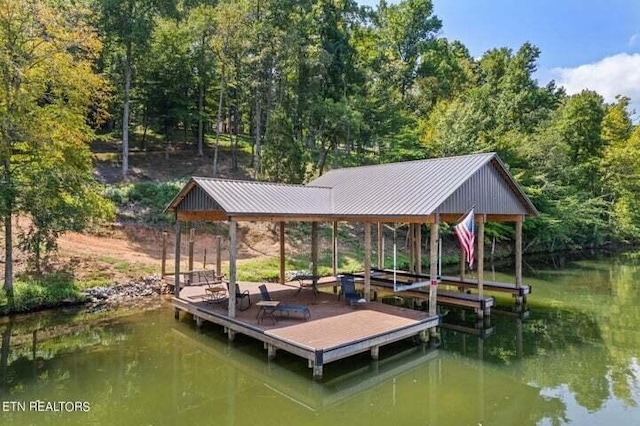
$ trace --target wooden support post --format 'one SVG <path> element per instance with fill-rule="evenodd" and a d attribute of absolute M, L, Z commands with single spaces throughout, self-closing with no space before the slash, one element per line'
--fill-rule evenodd
<path fill-rule="evenodd" d="M 321 380 L 323 375 L 323 364 L 315 364 L 314 362 L 313 369 L 313 379 L 316 380 Z"/>
<path fill-rule="evenodd" d="M 197 328 L 201 328 L 203 323 L 202 318 L 196 316 L 195 319 Z"/>
<path fill-rule="evenodd" d="M 175 255 L 174 278 L 174 295 L 179 298 L 180 292 L 180 273 L 181 251 L 181 221 L 177 220 L 174 227 L 175 235 Z"/>
<path fill-rule="evenodd" d="M 421 224 L 417 224 L 415 225 L 416 229 L 416 258 L 417 274 L 422 274 L 422 253 L 421 249 L 422 247 L 422 243 Z"/>
<path fill-rule="evenodd" d="M 409 272 L 415 273 L 415 257 L 414 253 L 415 247 L 413 240 L 414 240 L 414 224 L 410 223 L 408 226 L 408 237 L 409 259 Z"/>
<path fill-rule="evenodd" d="M 312 222 L 312 226 L 311 235 L 312 239 L 311 256 L 312 266 L 313 284 L 315 289 L 317 284 L 318 266 L 318 222 Z"/>
<path fill-rule="evenodd" d="M 364 243 L 365 247 L 364 270 L 365 275 L 364 282 L 364 298 L 368 301 L 372 300 L 370 294 L 371 288 L 371 223 L 364 223 L 365 239 Z"/>
<path fill-rule="evenodd" d="M 482 299 L 484 298 L 483 286 L 484 280 L 484 240 L 485 220 L 485 216 L 481 215 L 478 225 L 477 246 L 478 247 L 477 254 L 477 269 L 478 291 L 479 298 Z"/>
<path fill-rule="evenodd" d="M 436 215 L 436 219 L 430 226 L 430 275 L 429 298 L 429 313 L 432 317 L 437 314 L 437 276 L 438 254 L 438 244 L 439 222 L 439 215 Z"/>
<path fill-rule="evenodd" d="M 236 332 L 230 329 L 227 329 L 226 332 L 227 332 L 228 340 L 229 341 L 231 342 L 234 341 Z"/>
<path fill-rule="evenodd" d="M 204 248 L 203 261 L 203 269 L 206 269 L 207 257 L 207 248 Z"/>
<path fill-rule="evenodd" d="M 428 343 L 429 341 L 429 334 L 428 330 L 424 330 L 419 333 L 419 338 L 420 342 L 424 343 Z"/>
<path fill-rule="evenodd" d="M 193 266 L 194 262 L 194 256 L 195 234 L 195 230 L 196 229 L 192 228 L 189 230 L 188 251 L 188 268 L 189 272 L 194 270 Z"/>
<path fill-rule="evenodd" d="M 280 256 L 279 263 L 280 270 L 279 275 L 279 280 L 280 284 L 284 284 L 285 280 L 285 222 L 279 222 L 279 246 L 280 251 L 279 252 Z"/>
<path fill-rule="evenodd" d="M 163 231 L 162 237 L 162 252 L 161 273 L 161 277 L 164 277 L 166 274 L 166 268 L 167 248 L 168 233 Z"/>
<path fill-rule="evenodd" d="M 522 285 L 522 227 L 523 223 L 522 220 L 515 222 L 515 286 L 519 289 Z M 523 303 L 523 296 L 516 296 L 516 303 L 519 305 Z"/>
<path fill-rule="evenodd" d="M 338 222 L 333 222 L 332 231 L 332 272 L 335 277 L 339 266 L 338 251 Z"/>
<path fill-rule="evenodd" d="M 222 267 L 222 246 L 221 242 L 222 240 L 220 236 L 217 236 L 216 239 L 216 272 L 215 270 L 216 275 L 222 275 L 221 269 Z"/>
<path fill-rule="evenodd" d="M 371 348 L 371 358 L 374 360 L 379 360 L 379 346 L 375 346 Z"/>
<path fill-rule="evenodd" d="M 269 361 L 274 359 L 276 355 L 277 348 L 273 345 L 271 344 L 267 344 L 267 356 Z"/>
<path fill-rule="evenodd" d="M 384 263 L 383 240 L 383 224 L 378 221 L 377 228 L 377 268 L 384 269 Z"/>
<path fill-rule="evenodd" d="M 228 312 L 228 316 L 231 318 L 235 318 L 236 310 L 235 312 L 236 304 L 236 293 L 234 290 L 236 287 L 236 269 L 237 247 L 237 225 L 236 221 L 232 220 L 229 223 L 229 287 L 232 291 L 229 291 Z M 230 330 L 229 340 L 232 340 L 231 332 Z"/>
<path fill-rule="evenodd" d="M 460 270 L 460 280 L 463 281 L 465 280 L 466 272 L 466 257 L 464 252 L 461 247 L 460 250 L 459 264 Z"/>

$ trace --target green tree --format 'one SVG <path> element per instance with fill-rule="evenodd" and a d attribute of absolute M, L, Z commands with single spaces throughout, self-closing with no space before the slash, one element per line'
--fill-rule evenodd
<path fill-rule="evenodd" d="M 264 149 L 263 156 L 262 178 L 266 180 L 274 182 L 293 183 L 303 183 L 306 177 L 306 166 L 308 159 L 308 155 L 305 151 L 304 147 L 300 140 L 296 140 L 294 133 L 293 124 L 282 108 L 278 108 L 271 113 L 267 129 L 266 140 L 267 142 Z M 282 153 L 288 153 L 284 157 Z"/>
<path fill-rule="evenodd" d="M 39 256 L 40 245 L 49 237 L 67 229 L 81 229 L 92 217 L 99 216 L 105 204 L 95 191 L 87 143 L 91 134 L 86 118 L 90 108 L 100 98 L 105 82 L 93 72 L 93 65 L 101 46 L 94 30 L 87 23 L 89 12 L 83 3 L 59 0 L 54 4 L 33 0 L 0 0 L 0 73 L 2 84 L 0 91 L 0 159 L 2 170 L 2 184 L 0 188 L 0 210 L 5 230 L 5 276 L 4 287 L 11 299 L 13 292 L 13 239 L 12 218 L 16 215 L 28 215 L 32 221 L 32 230 L 24 236 L 23 242 Z M 68 209 L 72 205 L 84 207 L 81 216 L 77 218 L 78 208 Z"/>

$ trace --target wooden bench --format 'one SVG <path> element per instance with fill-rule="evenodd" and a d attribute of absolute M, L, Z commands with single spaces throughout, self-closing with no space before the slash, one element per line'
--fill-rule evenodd
<path fill-rule="evenodd" d="M 183 277 L 182 283 L 186 286 L 201 285 L 209 284 L 210 285 L 215 285 L 222 284 L 224 276 L 222 275 L 216 275 L 216 270 L 198 270 L 196 271 L 186 271 L 181 273 Z"/>

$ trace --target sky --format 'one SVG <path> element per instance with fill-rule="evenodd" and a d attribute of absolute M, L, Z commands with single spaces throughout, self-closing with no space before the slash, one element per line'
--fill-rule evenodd
<path fill-rule="evenodd" d="M 463 42 L 474 57 L 480 57 L 488 48 L 507 47 L 516 50 L 525 42 L 529 41 L 541 50 L 536 77 L 540 85 L 545 85 L 551 80 L 564 87 L 570 95 L 585 89 L 595 90 L 603 96 L 607 102 L 614 102 L 616 95 L 625 95 L 632 99 L 631 107 L 637 111 L 633 118 L 640 117 L 640 0 L 433 0 L 435 14 L 442 20 L 443 26 L 439 36 Z M 358 0 L 360 4 L 376 5 L 378 0 Z"/>

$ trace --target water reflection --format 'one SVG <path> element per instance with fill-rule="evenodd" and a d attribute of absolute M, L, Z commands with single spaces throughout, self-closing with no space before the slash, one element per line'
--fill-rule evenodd
<path fill-rule="evenodd" d="M 0 397 L 1 401 L 62 400 L 91 402 L 90 413 L 0 412 L 1 424 L 175 424 L 280 425 L 284 424 L 335 425 L 431 424 L 444 425 L 475 424 L 591 424 L 606 418 L 623 425 L 640 416 L 640 370 L 638 361 L 640 348 L 640 297 L 636 288 L 640 273 L 636 258 L 614 258 L 603 261 L 583 260 L 563 269 L 540 269 L 526 278 L 534 287 L 529 313 L 508 311 L 512 300 L 498 300 L 504 315 L 495 310 L 490 323 L 477 328 L 472 317 L 451 312 L 444 318 L 452 324 L 442 330 L 440 348 L 434 349 L 403 342 L 381 350 L 381 360 L 373 363 L 367 354 L 327 365 L 323 382 L 312 381 L 305 361 L 280 351 L 275 361 L 268 362 L 261 344 L 241 335 L 230 345 L 221 330 L 211 325 L 200 332 L 189 321 L 174 322 L 169 307 L 130 316 L 101 317 L 79 314 L 35 316 L 29 319 L 6 320 L 0 324 Z"/>

